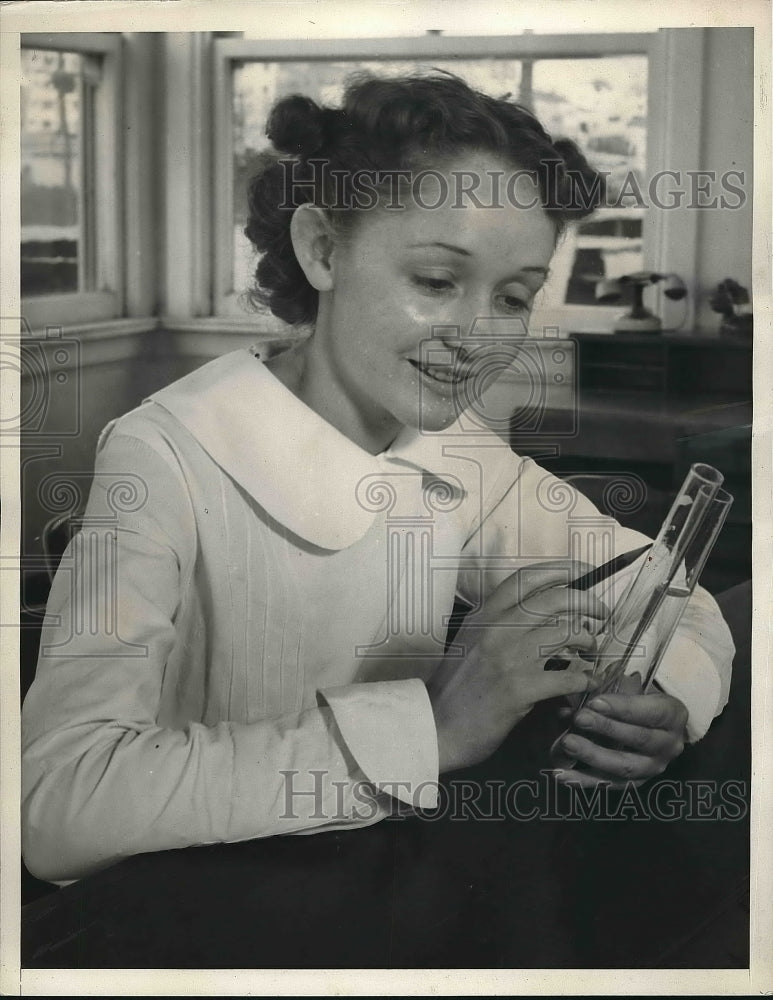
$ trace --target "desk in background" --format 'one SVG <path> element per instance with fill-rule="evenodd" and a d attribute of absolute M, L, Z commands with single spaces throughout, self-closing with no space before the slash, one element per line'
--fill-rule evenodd
<path fill-rule="evenodd" d="M 546 409 L 538 425 L 524 434 L 521 416 L 510 425 L 510 444 L 517 453 L 532 454 L 543 467 L 563 478 L 568 478 L 605 512 L 648 535 L 656 534 L 690 462 L 703 461 L 716 465 L 727 476 L 727 487 L 737 497 L 719 545 L 706 569 L 703 582 L 716 593 L 751 577 L 751 504 L 752 344 L 746 341 L 695 332 L 691 334 L 632 335 L 570 334 L 574 347 L 574 392 L 565 393 L 559 407 Z M 643 502 L 610 510 L 605 504 L 607 485 L 619 474 L 637 476 L 647 489 Z"/>

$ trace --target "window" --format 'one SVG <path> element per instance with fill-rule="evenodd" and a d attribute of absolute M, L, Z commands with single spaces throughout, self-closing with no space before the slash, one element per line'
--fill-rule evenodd
<path fill-rule="evenodd" d="M 314 51 L 301 52 L 303 44 L 225 39 L 216 41 L 218 135 L 216 139 L 215 188 L 224 195 L 217 206 L 216 230 L 223 240 L 215 250 L 218 257 L 215 294 L 216 310 L 223 314 L 238 315 L 243 292 L 249 287 L 256 263 L 244 232 L 247 185 L 262 152 L 270 146 L 263 132 L 268 112 L 276 99 L 291 93 L 305 93 L 324 103 L 338 102 L 347 75 L 362 69 L 391 75 L 434 68 L 452 71 L 479 89 L 496 96 L 508 95 L 532 108 L 553 135 L 574 138 L 595 168 L 604 172 L 614 208 L 601 208 L 593 217 L 568 232 L 554 259 L 551 277 L 537 306 L 563 319 L 583 315 L 598 325 L 598 316 L 610 314 L 609 307 L 595 305 L 595 283 L 602 277 L 615 277 L 643 268 L 643 209 L 632 199 L 620 196 L 626 176 L 633 174 L 641 184 L 647 167 L 649 58 L 653 35 L 644 33 L 635 35 L 517 36 L 509 38 L 432 37 L 399 39 L 341 40 L 316 44 Z"/>
<path fill-rule="evenodd" d="M 93 146 L 84 140 L 93 129 L 93 88 L 98 85 L 100 67 L 98 59 L 71 52 L 25 49 L 21 55 L 21 290 L 23 297 L 94 289 L 93 240 L 88 232 L 92 227 L 93 209 L 86 194 L 93 189 Z"/>
<path fill-rule="evenodd" d="M 642 209 L 624 196 L 626 181 L 632 174 L 642 188 L 646 169 L 648 56 L 631 54 L 582 59 L 544 59 L 523 61 L 529 77 L 530 104 L 551 135 L 571 138 L 577 143 L 595 169 L 603 173 L 606 180 L 607 201 L 617 206 L 598 209 L 594 216 L 569 229 L 552 263 L 551 282 L 545 287 L 540 305 L 544 308 L 574 305 L 596 306 L 595 285 L 599 279 L 617 277 L 643 268 L 642 237 Z"/>
<path fill-rule="evenodd" d="M 116 317 L 121 313 L 121 282 L 119 241 L 120 177 L 117 162 L 119 35 L 88 35 L 61 33 L 54 35 L 22 35 L 21 60 L 21 290 L 24 314 L 33 330 L 48 324 L 67 325 Z"/>

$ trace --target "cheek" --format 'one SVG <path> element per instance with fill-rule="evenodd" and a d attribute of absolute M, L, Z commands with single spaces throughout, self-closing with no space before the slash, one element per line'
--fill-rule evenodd
<path fill-rule="evenodd" d="M 408 301 L 406 295 L 406 300 L 402 305 L 403 314 L 414 326 L 419 327 L 426 336 L 430 335 L 433 323 L 437 322 L 437 305 L 433 304 L 431 300 L 424 302 Z"/>
<path fill-rule="evenodd" d="M 409 298 L 408 290 L 396 293 L 385 289 L 383 283 L 369 290 L 370 294 L 363 294 L 362 286 L 358 290 L 356 303 L 350 300 L 345 316 L 341 317 L 345 326 L 350 332 L 348 339 L 365 356 L 375 356 L 383 353 L 412 352 L 420 341 L 430 336 L 434 320 L 429 309 L 419 306 Z"/>
<path fill-rule="evenodd" d="M 344 262 L 334 292 L 335 325 L 352 351 L 357 351 L 363 359 L 374 358 L 384 353 L 413 353 L 420 341 L 431 336 L 433 324 L 438 323 L 438 302 L 419 296 L 404 275 L 390 272 L 386 266 L 378 266 L 370 253 L 361 258 L 352 250 Z"/>

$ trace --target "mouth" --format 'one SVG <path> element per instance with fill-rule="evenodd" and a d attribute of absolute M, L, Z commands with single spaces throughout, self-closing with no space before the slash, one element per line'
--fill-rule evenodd
<path fill-rule="evenodd" d="M 407 358 L 410 363 L 423 377 L 431 382 L 450 387 L 463 384 L 471 377 L 473 373 L 471 368 L 458 365 L 434 365 Z"/>

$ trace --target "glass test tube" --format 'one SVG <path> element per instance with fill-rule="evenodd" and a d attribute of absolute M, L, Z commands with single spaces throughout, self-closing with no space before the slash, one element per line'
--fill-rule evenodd
<path fill-rule="evenodd" d="M 648 668 L 642 677 L 642 692 L 649 690 L 671 639 L 675 631 L 721 529 L 724 524 L 734 499 L 732 495 L 723 489 L 719 489 L 711 500 L 702 520 L 685 549 L 683 560 L 684 573 L 676 575 L 669 587 L 657 616 L 657 628 L 656 647 L 651 654 Z"/>
<path fill-rule="evenodd" d="M 600 635 L 594 662 L 593 676 L 596 685 L 581 700 L 577 710 L 591 698 L 602 693 L 618 691 L 624 674 L 638 673 L 644 690 L 650 685 L 728 512 L 733 497 L 720 489 L 723 475 L 711 466 L 699 463 L 691 467 L 654 543 L 635 578 L 609 617 Z M 553 743 L 552 754 L 562 767 L 572 767 L 576 762 L 560 749 L 564 733 Z"/>

